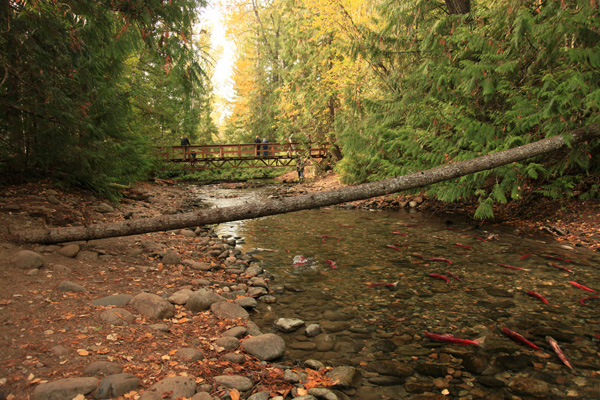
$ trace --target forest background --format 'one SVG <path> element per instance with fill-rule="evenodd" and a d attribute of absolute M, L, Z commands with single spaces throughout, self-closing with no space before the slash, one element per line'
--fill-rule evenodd
<path fill-rule="evenodd" d="M 504 150 L 600 122 L 600 14 L 597 0 L 526 1 L 412 0 L 399 2 L 383 0 L 225 0 L 221 2 L 229 37 L 235 43 L 234 96 L 228 104 L 227 118 L 216 118 L 217 107 L 223 103 L 210 86 L 216 52 L 210 48 L 210 33 L 201 23 L 204 0 L 2 0 L 0 14 L 0 170 L 4 182 L 51 177 L 62 184 L 84 187 L 114 198 L 113 183 L 124 184 L 147 177 L 154 166 L 153 146 L 178 144 L 181 136 L 187 135 L 194 144 L 250 143 L 257 134 L 273 142 L 326 143 L 334 149 L 330 160 L 345 183 L 375 181 Z M 444 201 L 470 199 L 478 202 L 476 217 L 492 217 L 494 204 L 531 196 L 597 198 L 600 192 L 598 139 L 562 152 L 512 164 L 430 186 L 426 194 Z"/>

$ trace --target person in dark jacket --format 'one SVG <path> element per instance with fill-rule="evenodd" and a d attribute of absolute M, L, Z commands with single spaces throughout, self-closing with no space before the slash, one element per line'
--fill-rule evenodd
<path fill-rule="evenodd" d="M 259 152 L 261 145 L 260 147 L 261 140 L 259 136 L 257 135 L 254 140 L 254 141 L 252 142 L 256 144 L 255 149 L 255 156 L 259 156 Z"/>
<path fill-rule="evenodd" d="M 187 146 L 188 146 L 192 145 L 187 136 L 183 136 L 181 139 L 181 146 L 184 146 L 183 151 L 183 159 L 185 160 L 187 157 L 188 151 Z"/>
<path fill-rule="evenodd" d="M 263 138 L 262 142 L 263 144 L 263 154 L 265 157 L 268 156 L 268 142 L 266 138 Z"/>

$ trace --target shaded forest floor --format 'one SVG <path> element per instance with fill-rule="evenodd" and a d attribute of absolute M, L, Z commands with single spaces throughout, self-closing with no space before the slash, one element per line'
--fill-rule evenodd
<path fill-rule="evenodd" d="M 86 192 L 59 189 L 47 183 L 3 187 L 0 205 L 0 279 L 4 286 L 0 298 L 0 337 L 5 344 L 0 357 L 0 398 L 18 398 L 23 393 L 31 393 L 38 383 L 70 376 L 78 376 L 95 354 L 106 355 L 123 362 L 130 372 L 142 377 L 142 387 L 147 387 L 174 368 L 186 369 L 168 356 L 173 349 L 189 345 L 189 337 L 194 336 L 207 355 L 219 358 L 211 340 L 229 327 L 188 315 L 181 309 L 172 328 L 181 334 L 167 343 L 171 347 L 156 349 L 156 335 L 131 327 L 119 328 L 119 332 L 107 332 L 96 319 L 94 307 L 89 305 L 90 300 L 110 294 L 144 290 L 158 293 L 186 283 L 193 284 L 193 279 L 177 266 L 163 266 L 154 259 L 153 252 L 173 250 L 186 254 L 194 243 L 173 232 L 161 232 L 126 238 L 109 239 L 91 246 L 100 258 L 89 260 L 62 256 L 47 246 L 32 245 L 22 246 L 7 241 L 4 235 L 12 231 L 117 221 L 128 217 L 139 218 L 190 211 L 189 192 L 177 185 L 140 183 L 135 189 L 126 191 L 120 205 L 111 211 L 101 204 L 106 202 Z M 550 235 L 566 245 L 587 247 L 597 251 L 600 246 L 600 205 L 596 202 L 571 200 L 563 202 L 539 198 L 527 202 L 511 203 L 496 210 L 496 220 L 488 223 L 508 224 L 524 234 L 532 233 Z M 243 367 L 219 362 L 202 366 L 207 385 L 211 383 L 210 376 L 227 372 L 227 368 L 253 376 L 274 388 L 284 384 L 276 373 L 266 374 L 256 360 L 248 359 Z M 46 265 L 37 273 L 14 269 L 10 258 L 20 249 L 36 250 L 44 254 Z M 472 204 L 445 204 L 424 198 L 418 204 L 417 209 L 447 215 L 472 216 L 476 207 Z M 293 186 L 298 194 L 326 190 L 343 186 L 332 173 L 315 179 L 308 170 L 308 182 Z M 84 294 L 62 293 L 55 290 L 60 282 L 67 279 L 82 284 L 89 290 Z M 390 198 L 376 198 L 356 205 L 370 207 L 386 207 Z M 279 178 L 290 181 L 296 178 L 295 172 Z M 152 272 L 136 278 L 136 271 Z M 114 333 L 122 340 L 106 339 Z M 146 361 L 135 364 L 135 358 Z M 416 196 L 407 196 L 407 201 Z M 405 198 L 394 196 L 396 200 Z"/>

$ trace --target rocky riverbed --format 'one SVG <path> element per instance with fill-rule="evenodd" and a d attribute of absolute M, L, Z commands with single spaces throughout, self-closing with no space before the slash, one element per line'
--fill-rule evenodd
<path fill-rule="evenodd" d="M 183 230 L 48 246 L 38 245 L 21 246 L 6 241 L 0 242 L 0 278 L 4 285 L 0 301 L 0 334 L 5 345 L 0 358 L 0 398 L 19 399 L 127 398 L 132 399 L 288 399 L 455 399 L 600 398 L 597 353 L 584 354 L 571 372 L 549 351 L 534 351 L 515 343 L 507 342 L 491 332 L 485 348 L 451 345 L 425 340 L 419 335 L 375 329 L 380 339 L 370 351 L 372 359 L 357 365 L 332 357 L 298 360 L 294 351 L 309 346 L 333 353 L 353 344 L 343 337 L 372 333 L 354 325 L 352 315 L 342 310 L 329 310 L 309 324 L 293 316 L 276 322 L 276 334 L 252 322 L 257 309 L 277 306 L 278 298 L 303 295 L 296 286 L 274 281 L 252 255 L 240 253 L 235 238 L 219 238 L 207 227 Z M 184 188 L 143 184 L 128 192 L 118 208 L 85 193 L 60 191 L 47 185 L 9 188 L 0 200 L 0 220 L 3 233 L 19 230 L 113 221 L 189 211 L 195 205 Z M 596 347 L 595 339 L 572 326 L 561 326 L 559 317 L 551 330 L 557 340 L 567 343 L 566 352 L 575 351 L 582 342 L 587 350 Z M 501 294 L 497 304 L 473 304 L 502 314 Z M 295 348 L 290 348 L 282 338 L 293 334 Z M 457 336 L 486 332 L 474 326 L 473 332 L 456 332 Z M 592 307 L 583 318 L 597 319 Z M 402 356 L 386 357 L 391 351 Z M 454 316 L 437 316 L 451 321 Z"/>

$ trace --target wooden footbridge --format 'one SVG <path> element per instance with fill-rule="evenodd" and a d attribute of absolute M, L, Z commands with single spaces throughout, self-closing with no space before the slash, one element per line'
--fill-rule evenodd
<path fill-rule="evenodd" d="M 238 144 L 190 146 L 180 146 L 158 147 L 157 152 L 158 158 L 163 161 L 161 170 L 198 170 L 244 168 L 277 167 L 295 166 L 296 160 L 301 157 L 305 159 L 311 159 L 311 163 L 322 163 L 329 154 L 329 146 L 325 145 L 290 143 L 266 143 L 252 144 Z"/>

